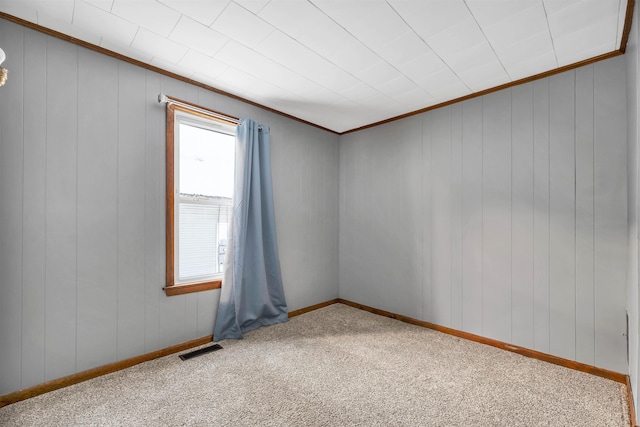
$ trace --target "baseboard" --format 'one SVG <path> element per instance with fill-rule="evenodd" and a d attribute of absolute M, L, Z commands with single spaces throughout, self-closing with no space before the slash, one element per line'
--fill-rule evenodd
<path fill-rule="evenodd" d="M 396 319 L 408 323 L 424 327 L 458 337 L 499 348 L 508 351 L 554 364 L 609 379 L 619 383 L 625 384 L 627 380 L 627 375 L 559 357 L 492 339 L 462 331 L 415 319 L 410 317 L 397 314 L 364 305 L 343 299 L 338 299 L 339 303 L 380 315 Z"/>
<path fill-rule="evenodd" d="M 176 353 L 211 342 L 213 337 L 210 335 L 131 358 L 109 364 L 54 380 L 21 390 L 0 396 L 0 407 L 4 406 L 68 386 L 114 372 L 145 362 Z M 338 298 L 308 307 L 289 312 L 289 317 L 293 317 L 334 304 L 339 302 Z"/>
<path fill-rule="evenodd" d="M 632 390 L 630 377 L 628 375 L 626 378 L 626 386 L 627 398 L 629 409 L 630 422 L 632 427 L 637 427 L 637 423 L 636 418 L 634 400 Z"/>
<path fill-rule="evenodd" d="M 336 299 L 331 300 L 300 309 L 289 312 L 289 318 L 301 315 L 302 314 L 322 308 L 326 307 L 330 305 L 335 304 L 340 302 L 340 300 L 336 298 Z"/>
<path fill-rule="evenodd" d="M 442 326 L 357 303 L 347 300 L 339 298 L 289 312 L 290 318 L 334 304 L 339 303 L 380 315 L 469 340 L 488 345 L 561 366 L 609 379 L 626 385 L 632 426 L 636 426 L 635 411 L 629 376 L 623 374 L 521 347 L 447 327 Z M 39 395 L 120 370 L 208 343 L 214 338 L 210 335 L 124 360 L 74 374 L 15 392 L 0 396 L 0 407 Z"/>
<path fill-rule="evenodd" d="M 379 315 L 399 320 L 411 324 L 427 328 L 472 341 L 488 345 L 525 356 L 579 371 L 605 378 L 626 385 L 627 401 L 628 403 L 631 426 L 637 427 L 634 402 L 631 385 L 630 377 L 627 375 L 559 357 L 533 350 L 513 345 L 496 340 L 423 321 L 357 303 L 339 298 L 337 302 Z"/>
<path fill-rule="evenodd" d="M 212 341 L 212 335 L 192 340 L 179 344 L 123 360 L 74 374 L 44 383 L 8 394 L 0 396 L 0 407 L 4 406 L 52 391 L 59 389 L 91 379 L 127 368 L 145 362 L 176 353 L 184 350 L 202 345 Z"/>

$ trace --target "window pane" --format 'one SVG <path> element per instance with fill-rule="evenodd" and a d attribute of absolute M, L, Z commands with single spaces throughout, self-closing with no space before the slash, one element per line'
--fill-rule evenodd
<path fill-rule="evenodd" d="M 224 254 L 226 253 L 227 225 L 230 221 L 231 199 L 233 193 L 235 136 L 199 127 L 183 122 L 179 124 L 179 163 L 176 187 L 179 193 L 175 201 L 178 205 L 176 224 L 178 237 L 176 278 L 177 282 L 185 283 L 191 281 L 207 280 L 223 271 Z"/>
<path fill-rule="evenodd" d="M 182 123 L 179 125 L 180 139 L 179 194 L 200 195 L 231 198 L 233 193 L 234 143 L 236 137 Z"/>

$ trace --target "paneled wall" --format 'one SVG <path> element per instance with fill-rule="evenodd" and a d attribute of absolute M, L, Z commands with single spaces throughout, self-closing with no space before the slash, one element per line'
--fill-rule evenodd
<path fill-rule="evenodd" d="M 620 57 L 547 78 L 341 137 L 340 148 L 340 297 L 367 305 L 615 371 L 627 373 L 625 327 L 627 242 L 627 167 L 625 61 Z"/>
<path fill-rule="evenodd" d="M 9 69 L 9 81 L 0 91 L 0 309 L 0 395 L 116 361 L 212 334 L 219 290 L 169 297 L 163 293 L 165 263 L 164 107 L 156 102 L 159 91 L 230 115 L 255 118 L 270 125 L 277 228 L 285 291 L 290 311 L 338 297 L 338 136 L 77 46 L 0 19 L 0 39 L 8 59 L 3 65 Z"/>
<path fill-rule="evenodd" d="M 638 23 L 638 8 L 635 7 L 634 14 L 625 56 L 627 68 L 628 144 L 628 172 L 627 176 L 628 188 L 628 253 L 627 280 L 627 309 L 629 317 L 629 373 L 635 408 L 639 408 L 638 404 L 639 340 L 640 336 L 639 313 L 640 299 L 638 276 L 639 263 L 638 242 L 639 236 L 638 217 L 639 202 L 638 191 L 638 154 L 639 136 L 638 105 L 640 100 L 638 67 L 639 63 L 638 46 L 639 42 Z"/>

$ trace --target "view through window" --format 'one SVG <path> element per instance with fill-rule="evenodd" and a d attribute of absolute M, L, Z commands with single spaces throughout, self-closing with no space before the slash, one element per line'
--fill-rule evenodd
<path fill-rule="evenodd" d="M 173 252 L 168 254 L 167 261 L 172 263 L 172 268 L 168 270 L 167 288 L 176 285 L 219 283 L 222 277 L 223 267 L 227 249 L 227 233 L 231 217 L 234 174 L 235 134 L 235 126 L 177 109 L 174 112 L 173 129 L 173 164 L 167 173 L 173 173 L 172 198 L 168 196 L 168 205 L 173 198 L 173 207 L 169 207 L 168 232 L 171 228 L 173 234 L 167 243 L 167 249 L 172 248 Z M 168 144 L 170 136 L 168 132 Z"/>

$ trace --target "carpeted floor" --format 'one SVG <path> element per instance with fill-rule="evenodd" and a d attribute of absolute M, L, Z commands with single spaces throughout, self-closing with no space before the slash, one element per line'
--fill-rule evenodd
<path fill-rule="evenodd" d="M 224 349 L 184 361 L 173 355 L 14 404 L 0 409 L 0 425 L 9 426 L 343 426 L 629 426 L 629 417 L 624 386 L 602 378 L 564 368 L 338 304 L 293 318 L 287 323 L 264 328 L 247 334 L 244 340 L 221 342 Z"/>

